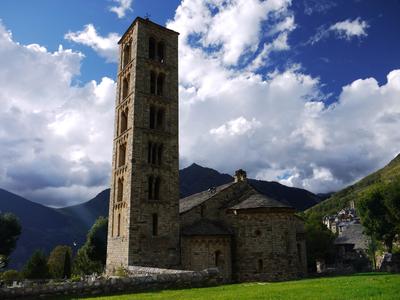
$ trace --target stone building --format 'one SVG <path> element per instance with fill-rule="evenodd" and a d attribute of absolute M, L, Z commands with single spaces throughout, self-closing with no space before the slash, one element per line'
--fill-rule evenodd
<path fill-rule="evenodd" d="M 286 204 L 267 197 L 259 192 L 247 182 L 246 171 L 238 170 L 235 175 L 235 181 L 179 200 L 178 105 L 178 33 L 154 23 L 147 19 L 136 18 L 119 42 L 120 48 L 120 62 L 118 72 L 111 188 L 107 253 L 107 271 L 112 272 L 120 267 L 141 266 L 198 270 L 217 266 L 226 281 L 267 280 L 283 280 L 304 276 L 306 272 L 305 242 L 303 221 L 295 215 L 295 210 Z"/>

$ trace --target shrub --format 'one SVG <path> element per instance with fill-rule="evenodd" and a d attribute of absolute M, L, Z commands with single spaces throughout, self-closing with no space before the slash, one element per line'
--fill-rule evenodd
<path fill-rule="evenodd" d="M 49 278 L 49 273 L 47 263 L 47 259 L 45 255 L 42 251 L 38 250 L 33 253 L 33 254 L 29 259 L 24 267 L 23 272 L 24 277 L 30 279 L 44 279 Z"/>
<path fill-rule="evenodd" d="M 15 281 L 19 281 L 23 280 L 23 277 L 21 273 L 15 270 L 8 270 L 4 272 L 3 273 L 1 277 L 1 281 L 2 280 L 7 283 L 5 284 L 10 284 L 14 282 Z"/>

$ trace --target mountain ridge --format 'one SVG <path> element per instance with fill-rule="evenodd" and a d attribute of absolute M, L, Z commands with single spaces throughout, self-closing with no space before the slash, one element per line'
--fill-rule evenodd
<path fill-rule="evenodd" d="M 362 195 L 379 184 L 388 182 L 396 178 L 400 178 L 400 154 L 399 154 L 383 167 L 359 180 L 355 183 L 346 187 L 335 193 L 330 197 L 324 201 L 310 208 L 305 212 L 308 214 L 315 214 L 321 217 L 335 213 L 344 207 L 349 206 L 349 201 L 354 200 L 356 205 Z"/>
<path fill-rule="evenodd" d="M 36 248 L 40 248 L 48 252 L 57 245 L 72 245 L 77 244 L 77 248 L 81 246 L 85 239 L 88 230 L 99 216 L 108 216 L 110 189 L 103 190 L 93 198 L 80 204 L 61 208 L 52 208 L 31 201 L 0 188 L 0 211 L 14 213 L 20 218 L 23 228 L 23 232 L 11 259 L 11 268 L 21 268 L 23 264 Z M 197 164 L 193 164 L 188 167 L 180 170 L 180 192 L 181 198 L 206 190 L 211 187 L 221 185 L 233 181 L 233 177 L 227 174 L 220 173 L 214 169 L 203 167 Z M 302 189 L 287 187 L 276 182 L 271 182 L 249 179 L 249 183 L 259 191 L 269 196 L 292 205 L 300 211 L 318 203 L 319 197 L 310 192 Z"/>

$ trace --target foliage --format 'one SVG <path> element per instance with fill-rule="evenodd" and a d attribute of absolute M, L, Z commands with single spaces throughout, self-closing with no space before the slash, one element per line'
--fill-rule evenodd
<path fill-rule="evenodd" d="M 8 262 L 8 258 L 11 253 L 15 249 L 17 241 L 21 233 L 21 226 L 19 221 L 17 217 L 10 213 L 0 213 L 0 242 L 1 240 L 0 247 L 0 269 L 6 267 Z"/>
<path fill-rule="evenodd" d="M 23 274 L 25 278 L 32 279 L 44 279 L 49 278 L 49 272 L 47 262 L 47 258 L 44 253 L 40 250 L 36 250 L 29 259 L 23 269 Z"/>
<path fill-rule="evenodd" d="M 107 238 L 108 219 L 103 217 L 99 217 L 94 224 L 87 234 L 87 238 L 85 244 L 79 249 L 77 254 L 74 260 L 73 269 L 73 273 L 77 275 L 86 275 L 94 273 L 102 273 L 106 260 Z"/>
<path fill-rule="evenodd" d="M 363 225 L 366 229 L 366 233 L 372 238 L 383 242 L 387 248 L 387 252 L 391 252 L 394 238 L 396 235 L 396 230 L 398 227 L 394 218 L 393 217 L 393 213 L 387 205 L 388 200 L 390 197 L 387 191 L 390 186 L 384 185 L 377 186 L 366 192 L 358 203 L 357 208 Z"/>
<path fill-rule="evenodd" d="M 87 239 L 85 245 L 83 245 L 87 247 L 87 253 L 89 258 L 94 261 L 100 261 L 104 266 L 106 262 L 107 241 L 108 219 L 101 216 L 96 221 L 92 227 L 89 231 L 87 235 Z"/>
<path fill-rule="evenodd" d="M 82 299 L 105 300 L 158 300 L 181 299 L 201 300 L 206 299 L 228 300 L 229 299 L 242 300 L 253 299 L 251 300 L 274 299 L 297 300 L 312 300 L 321 299 L 328 300 L 347 299 L 345 300 L 357 299 L 361 300 L 368 299 L 398 299 L 400 292 L 400 275 L 377 273 L 369 273 L 364 274 L 313 279 L 306 279 L 295 281 L 268 283 L 246 283 L 227 285 L 222 285 L 214 287 L 169 290 L 153 291 L 142 293 L 137 293 L 109 296 L 89 296 Z M 70 297 L 60 299 L 71 299 Z"/>
<path fill-rule="evenodd" d="M 4 272 L 3 272 L 0 279 L 8 284 L 10 284 L 14 282 L 15 281 L 21 281 L 23 278 L 22 274 L 16 270 L 8 270 Z"/>
<path fill-rule="evenodd" d="M 76 275 L 80 276 L 89 275 L 95 273 L 101 273 L 103 269 L 103 267 L 102 263 L 98 261 L 94 261 L 89 258 L 87 252 L 88 254 L 87 248 L 84 246 L 78 250 L 77 254 L 74 259 L 73 268 L 73 274 Z"/>
<path fill-rule="evenodd" d="M 65 278 L 70 278 L 71 274 L 71 254 L 72 252 L 70 246 L 61 246 L 59 245 L 54 248 L 50 254 L 48 260 L 47 265 L 48 263 L 49 272 L 52 278 L 58 279 Z"/>
<path fill-rule="evenodd" d="M 122 267 L 117 268 L 117 270 L 115 272 L 115 276 L 124 277 L 128 277 L 128 273 L 126 269 L 121 266 Z"/>
<path fill-rule="evenodd" d="M 316 215 L 309 215 L 305 220 L 306 241 L 307 255 L 307 259 L 308 269 L 311 271 L 315 271 L 316 267 L 316 259 L 322 259 L 328 262 L 332 261 L 334 258 L 334 244 L 335 236 L 321 221 Z"/>

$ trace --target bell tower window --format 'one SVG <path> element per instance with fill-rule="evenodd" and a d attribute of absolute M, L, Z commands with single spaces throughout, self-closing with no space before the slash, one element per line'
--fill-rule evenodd
<path fill-rule="evenodd" d="M 117 193 L 117 202 L 121 202 L 123 198 L 123 180 L 121 177 L 119 180 L 118 178 Z"/>
<path fill-rule="evenodd" d="M 122 99 L 124 99 L 128 96 L 129 90 L 129 77 L 130 79 L 129 74 L 127 77 L 123 79 L 122 97 Z"/>
<path fill-rule="evenodd" d="M 149 59 L 155 59 L 156 47 L 156 42 L 154 38 L 150 37 L 149 40 Z"/>
<path fill-rule="evenodd" d="M 151 71 L 150 74 L 150 94 L 155 95 L 156 93 L 156 73 L 153 71 Z"/>
<path fill-rule="evenodd" d="M 124 165 L 125 165 L 126 161 L 126 144 L 123 144 L 119 146 L 119 160 L 118 167 L 120 167 Z"/>
<path fill-rule="evenodd" d="M 163 42 L 159 42 L 157 45 L 157 52 L 158 60 L 162 63 L 164 62 L 165 56 L 165 49 L 164 44 Z"/>
<path fill-rule="evenodd" d="M 128 119 L 127 117 L 128 113 L 128 109 L 121 111 L 120 114 L 120 134 L 124 133 L 127 129 L 127 123 Z"/>
<path fill-rule="evenodd" d="M 161 74 L 158 74 L 157 81 L 157 94 L 158 96 L 162 96 L 163 95 L 164 87 L 165 75 L 163 73 L 159 73 Z"/>
<path fill-rule="evenodd" d="M 126 44 L 128 45 L 125 45 L 123 53 L 123 67 L 124 67 L 129 64 L 131 56 L 131 48 L 130 44 Z"/>

